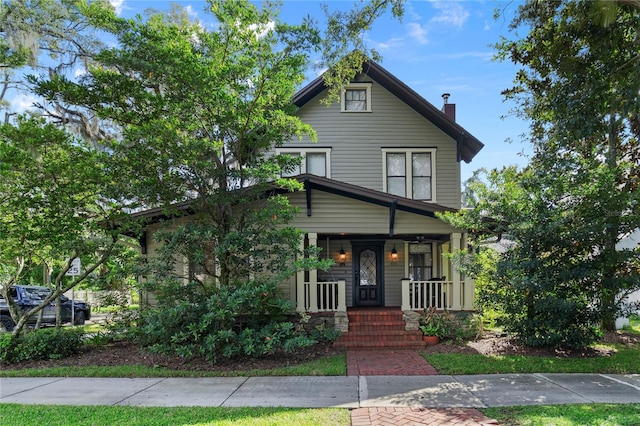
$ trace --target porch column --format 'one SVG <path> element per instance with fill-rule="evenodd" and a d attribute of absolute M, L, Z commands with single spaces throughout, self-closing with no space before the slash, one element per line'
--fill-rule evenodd
<path fill-rule="evenodd" d="M 474 279 L 470 277 L 466 277 L 464 281 L 464 299 L 463 310 L 473 310 L 475 309 L 474 305 L 475 301 L 475 283 Z"/>
<path fill-rule="evenodd" d="M 296 290 L 297 288 L 296 302 L 297 306 L 296 307 L 297 312 L 306 312 L 305 303 L 305 275 L 304 270 L 299 270 L 296 274 Z M 299 244 L 299 249 L 302 254 L 304 251 L 305 235 L 302 235 Z"/>
<path fill-rule="evenodd" d="M 317 277 L 317 268 L 309 269 L 309 281 L 310 303 L 309 312 L 313 313 L 318 312 L 317 289 L 318 282 Z M 317 246 L 317 233 L 308 233 L 309 246 Z"/>
<path fill-rule="evenodd" d="M 475 283 L 474 279 L 466 275 L 464 280 L 463 301 L 463 310 L 473 310 L 475 302 Z M 466 232 L 463 236 L 462 243 L 465 250 L 468 250 L 468 235 Z"/>
<path fill-rule="evenodd" d="M 337 312 L 346 312 L 347 308 L 346 307 L 346 281 L 343 279 L 339 279 L 338 282 L 338 297 Z"/>
<path fill-rule="evenodd" d="M 403 278 L 401 281 L 401 296 L 402 300 L 401 309 L 403 311 L 409 311 L 411 310 L 409 290 L 410 290 L 410 280 L 407 278 Z"/>
<path fill-rule="evenodd" d="M 451 310 L 458 311 L 462 309 L 461 300 L 462 293 L 461 290 L 462 285 L 461 284 L 460 273 L 456 267 L 452 261 L 451 267 L 453 287 L 452 292 L 452 303 Z M 451 244 L 451 252 L 455 253 L 460 250 L 461 240 L 461 233 L 452 233 L 450 238 Z"/>

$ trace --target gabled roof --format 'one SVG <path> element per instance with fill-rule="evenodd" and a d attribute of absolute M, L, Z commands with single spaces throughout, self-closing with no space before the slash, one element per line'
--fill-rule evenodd
<path fill-rule="evenodd" d="M 367 61 L 363 66 L 363 73 L 369 76 L 388 91 L 393 94 L 456 141 L 457 145 L 458 159 L 469 163 L 482 148 L 484 144 L 458 124 L 408 86 L 394 76 L 380 65 L 372 61 Z M 294 96 L 293 101 L 296 106 L 301 107 L 321 93 L 326 88 L 322 75 L 307 85 Z"/>

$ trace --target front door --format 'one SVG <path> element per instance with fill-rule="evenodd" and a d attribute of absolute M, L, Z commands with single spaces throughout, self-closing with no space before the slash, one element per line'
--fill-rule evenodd
<path fill-rule="evenodd" d="M 383 256 L 384 242 L 352 242 L 353 263 L 354 303 L 355 306 L 364 306 L 377 307 L 383 305 L 384 295 L 384 283 Z"/>

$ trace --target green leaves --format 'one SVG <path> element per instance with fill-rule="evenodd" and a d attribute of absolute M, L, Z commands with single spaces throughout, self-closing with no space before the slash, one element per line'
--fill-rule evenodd
<path fill-rule="evenodd" d="M 155 351 L 163 353 L 174 353 L 180 356 L 201 356 L 214 363 L 219 357 L 248 356 L 260 356 L 281 351 L 289 351 L 316 343 L 318 338 L 325 338 L 333 336 L 330 332 L 317 332 L 309 334 L 301 327 L 297 327 L 288 320 L 291 308 L 290 303 L 281 297 L 277 283 L 248 282 L 237 286 L 216 288 L 211 295 L 199 303 L 180 303 L 172 307 L 166 307 L 160 310 L 148 310 L 143 313 L 144 320 L 139 336 L 141 343 Z"/>
<path fill-rule="evenodd" d="M 96 216 L 98 212 L 99 189 L 102 182 L 102 176 L 95 166 L 100 163 L 98 156 L 93 154 L 81 143 L 72 139 L 64 132 L 37 120 L 21 120 L 17 127 L 5 125 L 0 128 L 0 156 L 3 166 L 0 193 L 3 197 L 0 209 L 5 256 L 12 252 L 14 256 L 41 253 L 54 245 L 63 246 L 84 237 L 87 230 L 87 218 Z"/>
<path fill-rule="evenodd" d="M 520 171 L 511 168 L 492 172 L 476 183 L 473 210 L 450 220 L 458 226 L 470 226 L 478 243 L 495 234 L 512 241 L 512 247 L 500 253 L 494 284 L 485 287 L 494 293 L 486 293 L 479 299 L 500 305 L 508 317 L 505 325 L 528 343 L 536 345 L 580 347 L 598 338 L 598 328 L 611 329 L 620 308 L 620 296 L 633 289 L 640 289 L 639 251 L 616 251 L 617 242 L 630 232 L 640 227 L 638 176 L 640 172 L 639 127 L 635 124 L 640 110 L 640 78 L 637 72 L 640 50 L 638 39 L 640 9 L 630 3 L 573 1 L 541 2 L 530 1 L 520 6 L 511 27 L 515 30 L 524 26 L 528 32 L 524 37 L 514 40 L 503 39 L 497 44 L 499 60 L 509 59 L 522 67 L 515 77 L 514 86 L 503 93 L 518 102 L 518 113 L 531 122 L 530 140 L 535 150 L 528 167 Z"/>
<path fill-rule="evenodd" d="M 16 125 L 6 124 L 0 127 L 0 237 L 2 241 L 0 248 L 0 263 L 3 275 L 0 291 L 8 300 L 9 286 L 26 279 L 35 267 L 45 265 L 55 273 L 52 281 L 57 292 L 62 293 L 84 279 L 120 249 L 118 225 L 127 228 L 126 220 L 121 219 L 123 205 L 105 198 L 106 194 L 115 192 L 116 180 L 106 165 L 109 159 L 105 152 L 72 137 L 64 131 L 42 120 L 20 118 Z M 82 274 L 74 279 L 66 279 L 64 274 L 68 268 L 69 259 L 82 257 L 83 267 Z M 14 331 L 16 336 L 27 319 L 14 312 L 14 320 L 18 325 Z M 50 300 L 45 300 L 40 306 L 45 307 Z M 42 272 L 36 280 L 41 280 Z M 37 313 L 32 310 L 28 315 Z"/>

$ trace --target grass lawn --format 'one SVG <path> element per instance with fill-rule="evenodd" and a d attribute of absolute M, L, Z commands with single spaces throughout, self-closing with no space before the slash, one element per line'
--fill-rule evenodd
<path fill-rule="evenodd" d="M 500 425 L 507 426 L 625 426 L 636 426 L 640 424 L 640 404 L 588 404 L 584 405 L 558 405 L 487 408 L 482 410 L 485 415 L 499 421 Z"/>
<path fill-rule="evenodd" d="M 640 345 L 635 345 L 631 347 L 619 345 L 609 345 L 617 351 L 610 356 L 606 356 L 590 358 L 570 358 L 505 355 L 500 356 L 475 354 L 471 355 L 458 354 L 454 353 L 425 355 L 426 360 L 441 374 L 453 374 L 458 375 L 481 374 L 532 373 L 602 373 L 621 374 L 640 373 Z"/>
<path fill-rule="evenodd" d="M 137 407 L 115 406 L 57 406 L 0 404 L 0 421 L 3 426 L 36 426 L 79 425 L 108 426 L 119 425 L 138 426 L 210 425 L 223 426 L 227 425 L 240 426 L 294 425 L 306 426 L 317 425 L 317 426 L 350 425 L 350 415 L 348 409 L 302 409 L 280 408 L 230 408 L 208 407 Z"/>
<path fill-rule="evenodd" d="M 592 373 L 627 374 L 640 373 L 640 345 L 636 344 L 632 346 L 616 345 L 596 345 L 608 349 L 613 349 L 614 353 L 610 356 L 605 356 L 593 358 L 572 358 L 521 356 L 513 355 L 490 356 L 478 354 L 466 355 L 453 353 L 425 355 L 425 359 L 441 374 L 461 375 L 480 374 L 535 373 Z M 625 331 L 640 335 L 640 315 L 635 315 L 630 317 L 630 326 Z M 640 420 L 636 423 L 640 425 Z"/>

